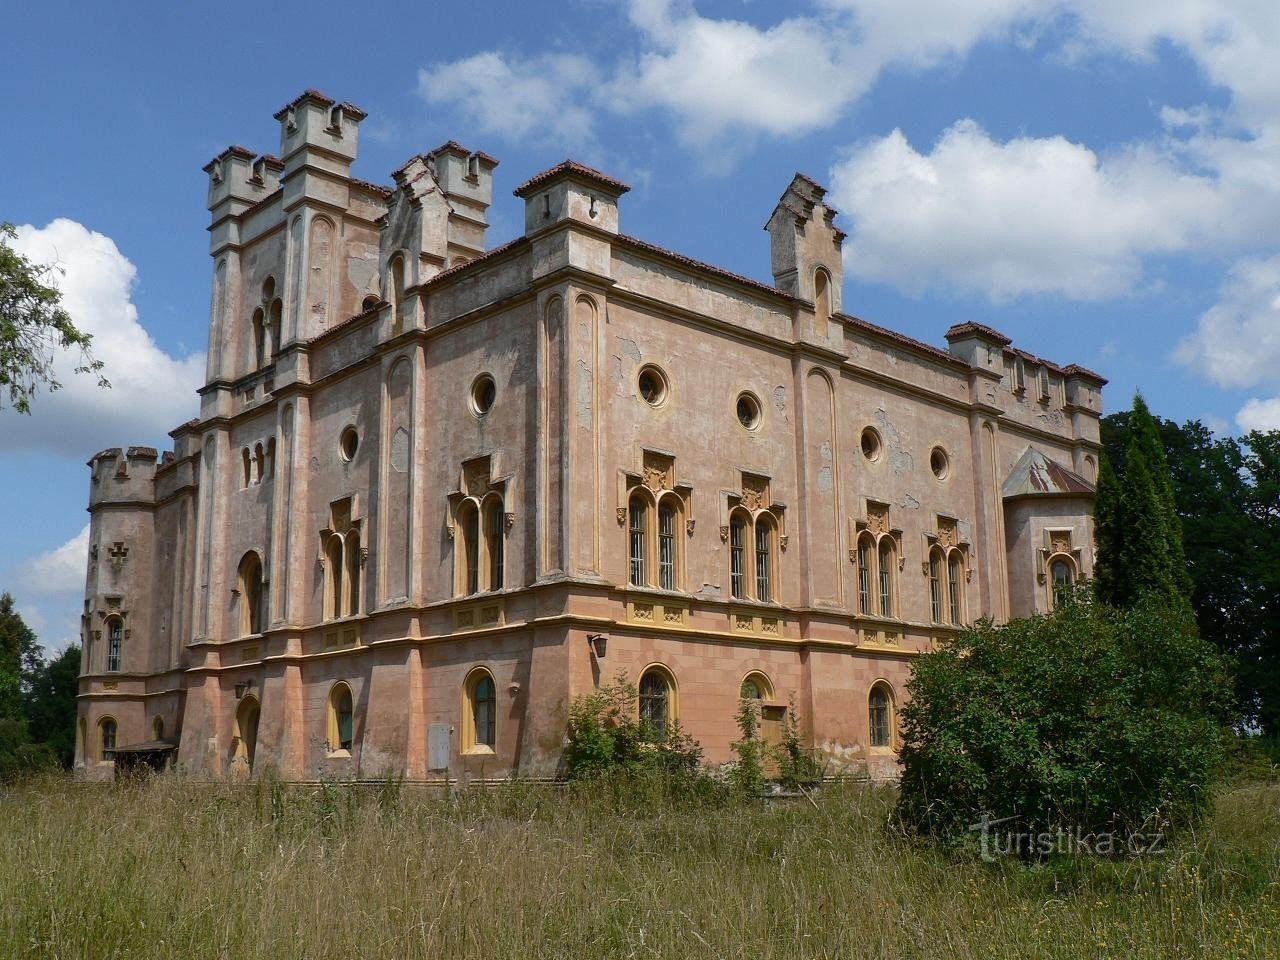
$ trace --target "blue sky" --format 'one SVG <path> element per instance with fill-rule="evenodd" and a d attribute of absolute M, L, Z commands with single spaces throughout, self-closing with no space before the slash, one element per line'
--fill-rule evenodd
<path fill-rule="evenodd" d="M 765 281 L 769 276 L 765 219 L 796 169 L 825 182 L 847 232 L 844 309 L 938 345 L 949 324 L 974 319 L 999 328 L 1032 353 L 1093 368 L 1108 376 L 1107 408 L 1122 409 L 1139 388 L 1160 415 L 1201 419 L 1220 432 L 1280 426 L 1280 56 L 1280 19 L 1272 0 L 819 0 L 795 3 L 565 0 L 514 4 L 19 4 L 6 0 L 0 42 L 0 84 L 8 93 L 0 135 L 0 219 L 19 224 L 22 250 L 61 264 L 67 305 L 94 334 L 115 388 L 103 394 L 67 376 L 63 392 L 40 396 L 29 419 L 0 409 L 0 580 L 51 649 L 75 636 L 85 558 L 86 459 L 101 447 L 138 443 L 165 447 L 167 431 L 198 411 L 194 388 L 203 375 L 209 293 L 204 162 L 230 143 L 277 152 L 276 109 L 309 86 L 367 109 L 356 175 L 382 183 L 410 155 L 452 138 L 498 156 L 490 244 L 513 237 L 523 214 L 509 190 L 531 174 L 571 155 L 632 183 L 620 212 L 624 231 Z"/>

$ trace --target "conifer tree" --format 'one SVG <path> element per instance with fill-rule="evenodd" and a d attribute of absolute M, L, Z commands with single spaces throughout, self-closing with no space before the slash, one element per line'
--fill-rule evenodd
<path fill-rule="evenodd" d="M 1116 606 L 1131 607 L 1141 595 L 1151 594 L 1180 605 L 1190 602 L 1191 582 L 1184 554 L 1181 523 L 1175 505 L 1172 478 L 1157 426 L 1140 394 L 1135 396 L 1129 423 L 1131 433 L 1122 473 L 1118 474 L 1104 455 L 1095 500 L 1095 520 L 1098 549 L 1095 575 L 1099 599 Z"/>

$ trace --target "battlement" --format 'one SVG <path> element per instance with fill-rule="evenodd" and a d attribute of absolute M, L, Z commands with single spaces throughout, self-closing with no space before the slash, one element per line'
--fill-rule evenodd
<path fill-rule="evenodd" d="M 154 447 L 132 446 L 125 449 L 119 447 L 103 449 L 87 461 L 91 473 L 90 510 L 104 503 L 150 503 L 154 501 L 154 484 L 158 463 L 158 452 Z"/>
<path fill-rule="evenodd" d="M 764 227 L 771 237 L 771 264 L 775 285 L 784 292 L 815 304 L 816 309 L 825 317 L 840 312 L 843 277 L 842 245 L 846 235 L 833 224 L 838 211 L 825 202 L 826 189 L 811 177 L 797 171 Z"/>
<path fill-rule="evenodd" d="M 284 164 L 282 179 L 286 179 L 303 166 L 313 166 L 346 176 L 358 153 L 358 125 L 368 114 L 351 103 L 340 103 L 316 90 L 310 88 L 276 112 L 273 117 L 280 123 L 280 155 Z"/>
<path fill-rule="evenodd" d="M 1063 366 L 1015 347 L 1011 338 L 986 325 L 970 321 L 951 326 L 945 334 L 950 353 L 992 376 L 1006 380 L 1008 389 L 1016 397 L 1029 399 L 1053 405 L 1072 406 L 1100 414 L 1100 390 L 1107 382 L 1105 378 L 1077 364 Z"/>

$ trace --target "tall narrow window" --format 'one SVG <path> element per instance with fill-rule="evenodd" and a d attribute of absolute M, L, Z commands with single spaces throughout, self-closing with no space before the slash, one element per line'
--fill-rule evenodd
<path fill-rule="evenodd" d="M 103 718 L 99 725 L 100 733 L 100 759 L 105 760 L 114 759 L 107 755 L 117 747 L 117 724 L 114 718 Z"/>
<path fill-rule="evenodd" d="M 331 534 L 326 544 L 325 557 L 326 562 L 325 593 L 325 614 L 328 619 L 335 619 L 344 616 L 343 596 L 344 578 L 344 560 L 343 537 L 338 534 Z"/>
<path fill-rule="evenodd" d="M 770 523 L 758 519 L 755 528 L 755 556 L 756 600 L 769 603 L 772 599 L 772 554 L 773 532 Z"/>
<path fill-rule="evenodd" d="M 254 312 L 252 320 L 253 344 L 253 369 L 259 369 L 265 364 L 265 348 L 266 326 L 263 310 L 259 308 Z"/>
<path fill-rule="evenodd" d="M 831 300 L 830 279 L 825 269 L 819 268 L 815 273 L 815 312 L 816 332 L 820 335 L 826 335 L 831 311 Z"/>
<path fill-rule="evenodd" d="M 250 484 L 252 479 L 251 456 L 249 449 L 247 447 L 242 449 L 243 485 L 246 489 Z"/>
<path fill-rule="evenodd" d="M 493 748 L 496 743 L 496 690 L 492 677 L 486 674 L 476 683 L 473 701 L 475 736 L 476 744 Z"/>
<path fill-rule="evenodd" d="M 463 553 L 464 569 L 463 590 L 464 594 L 473 594 L 479 591 L 479 513 L 474 503 L 465 503 L 460 523 L 463 540 Z"/>
<path fill-rule="evenodd" d="M 930 595 L 931 605 L 931 618 L 933 623 L 942 623 L 943 614 L 941 568 L 941 552 L 937 547 L 930 551 L 929 560 Z"/>
<path fill-rule="evenodd" d="M 1058 559 L 1051 566 L 1051 572 L 1054 606 L 1058 606 L 1067 601 L 1074 582 L 1074 573 L 1072 567 L 1066 560 Z"/>
<path fill-rule="evenodd" d="M 869 740 L 871 747 L 892 747 L 892 703 L 887 688 L 881 682 L 872 688 L 869 698 Z"/>
<path fill-rule="evenodd" d="M 351 750 L 354 740 L 354 707 L 351 689 L 346 682 L 339 682 L 332 688 L 329 699 L 328 736 L 328 746 L 331 751 Z"/>
<path fill-rule="evenodd" d="M 892 577 L 893 573 L 894 557 L 893 549 L 887 537 L 881 539 L 878 552 L 879 582 L 879 604 L 881 616 L 893 617 Z"/>
<path fill-rule="evenodd" d="M 263 631 L 265 599 L 263 569 L 258 554 L 249 551 L 242 560 L 239 571 L 240 635 L 259 634 Z"/>
<path fill-rule="evenodd" d="M 731 519 L 730 526 L 731 594 L 734 599 L 746 599 L 746 561 L 745 548 L 746 526 L 741 516 L 736 516 Z"/>
<path fill-rule="evenodd" d="M 276 451 L 276 441 L 274 437 L 268 440 L 266 451 L 266 461 L 265 474 L 268 479 L 272 478 L 274 474 Z"/>
<path fill-rule="evenodd" d="M 671 686 L 664 672 L 658 669 L 651 669 L 642 676 L 639 688 L 639 701 L 640 719 L 648 725 L 651 734 L 660 739 L 666 738 L 672 718 L 671 699 Z"/>
<path fill-rule="evenodd" d="M 347 601 L 345 611 L 346 616 L 351 616 L 360 614 L 361 592 L 361 551 L 359 534 L 356 530 L 352 530 L 345 536 L 345 570 L 347 593 Z"/>
<path fill-rule="evenodd" d="M 950 622 L 956 625 L 961 623 L 961 585 L 962 580 L 961 569 L 961 560 L 959 555 L 953 551 L 948 560 L 948 591 Z"/>
<path fill-rule="evenodd" d="M 659 569 L 659 586 L 663 589 L 676 590 L 676 538 L 675 534 L 676 520 L 675 510 L 668 501 L 659 505 L 658 514 Z"/>
<path fill-rule="evenodd" d="M 266 469 L 265 462 L 265 453 L 263 445 L 260 442 L 255 445 L 254 453 L 255 479 L 255 483 L 261 483 L 264 478 Z"/>
<path fill-rule="evenodd" d="M 492 676 L 485 668 L 476 668 L 466 678 L 463 688 L 461 747 L 463 753 L 492 753 L 496 744 L 496 685 Z"/>
<path fill-rule="evenodd" d="M 645 585 L 647 581 L 647 530 L 647 509 L 645 501 L 639 497 L 632 497 L 629 504 L 629 532 L 630 582 L 634 585 Z"/>
<path fill-rule="evenodd" d="M 391 300 L 393 307 L 393 322 L 396 332 L 403 330 L 404 318 L 405 273 L 403 256 L 398 255 L 391 261 Z"/>
<path fill-rule="evenodd" d="M 108 636 L 106 666 L 107 672 L 117 672 L 121 671 L 123 635 L 123 622 L 119 617 L 110 619 L 108 626 Z"/>
<path fill-rule="evenodd" d="M 503 587 L 504 573 L 504 515 L 502 499 L 491 498 L 487 506 L 486 524 L 486 542 L 488 557 L 488 574 L 489 578 L 488 589 L 497 591 Z"/>
<path fill-rule="evenodd" d="M 858 541 L 859 610 L 862 615 L 870 615 L 872 611 L 871 598 L 872 586 L 872 572 L 871 565 L 872 561 L 871 540 L 869 536 L 863 535 Z"/>
<path fill-rule="evenodd" d="M 270 355 L 272 360 L 281 353 L 282 341 L 282 301 L 277 298 L 271 304 L 269 317 L 270 339 L 271 348 Z"/>

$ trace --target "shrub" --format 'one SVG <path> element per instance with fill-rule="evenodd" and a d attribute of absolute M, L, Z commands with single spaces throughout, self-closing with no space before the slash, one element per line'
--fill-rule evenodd
<path fill-rule="evenodd" d="M 622 674 L 611 683 L 603 685 L 593 693 L 576 698 L 570 706 L 568 725 L 568 743 L 564 752 L 565 773 L 568 779 L 582 779 L 617 772 L 636 774 L 652 771 L 660 771 L 674 775 L 695 775 L 700 774 L 703 754 L 699 744 L 674 722 L 665 730 L 658 730 L 637 715 L 637 688 Z"/>
<path fill-rule="evenodd" d="M 806 785 L 816 783 L 822 779 L 823 771 L 817 762 L 804 747 L 794 693 L 791 694 L 780 740 L 775 749 L 779 783 L 786 790 L 795 791 Z"/>
<path fill-rule="evenodd" d="M 1193 822 L 1210 800 L 1210 780 L 1220 761 L 1230 710 L 1230 682 L 1224 659 L 1195 634 L 1194 622 L 1182 608 L 1149 600 L 1124 610 L 1109 608 L 1083 592 L 1051 614 L 1014 621 L 999 627 L 985 621 L 918 659 L 909 687 L 911 702 L 902 710 L 903 772 L 898 810 L 903 825 L 925 835 L 956 840 L 983 817 L 1015 816 L 1028 831 L 1107 831 L 1122 835 Z"/>
<path fill-rule="evenodd" d="M 766 754 L 766 746 L 759 734 L 759 716 L 757 701 L 743 697 L 739 702 L 736 720 L 742 738 L 731 743 L 731 748 L 738 760 L 730 769 L 729 778 L 736 794 L 745 798 L 759 797 L 764 788 L 764 761 Z"/>

